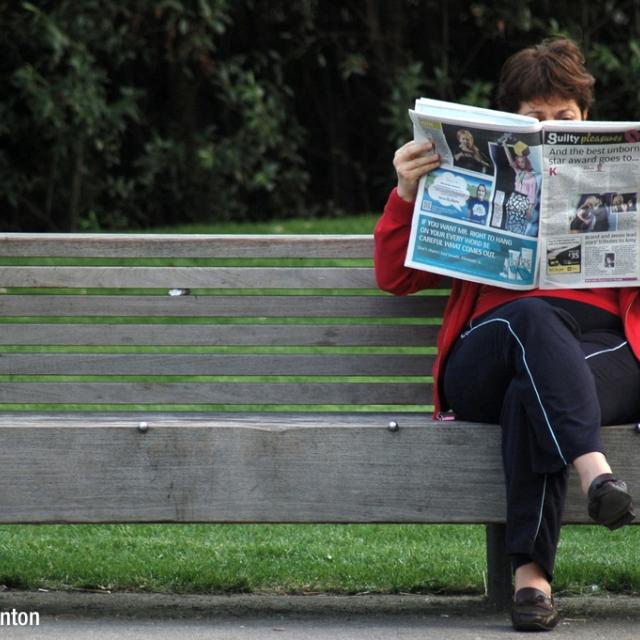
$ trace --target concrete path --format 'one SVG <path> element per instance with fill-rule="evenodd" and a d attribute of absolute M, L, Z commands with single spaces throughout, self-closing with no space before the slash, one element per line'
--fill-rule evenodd
<path fill-rule="evenodd" d="M 533 634 L 513 633 L 507 614 L 494 612 L 478 597 L 392 596 L 259 596 L 179 596 L 152 594 L 118 594 L 74 592 L 6 592 L 0 593 L 1 639 L 54 640 L 276 640 L 423 640 L 427 639 L 450 640 L 503 639 L 509 637 L 531 638 Z M 594 596 L 558 598 L 558 605 L 563 615 L 562 623 L 548 638 L 586 640 L 640 640 L 640 597 L 618 597 Z M 18 626 L 36 611 L 39 615 L 39 626 Z"/>

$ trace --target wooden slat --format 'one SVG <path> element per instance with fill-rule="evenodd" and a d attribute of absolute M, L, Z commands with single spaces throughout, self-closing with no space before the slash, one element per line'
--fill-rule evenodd
<path fill-rule="evenodd" d="M 111 345 L 118 346 L 141 345 L 180 345 L 184 346 L 205 345 L 215 346 L 226 345 L 249 346 L 318 346 L 322 347 L 369 346 L 428 346 L 434 344 L 438 327 L 427 325 L 355 325 L 324 324 L 302 325 L 262 325 L 258 324 L 236 325 L 159 325 L 59 324 L 4 324 L 0 329 L 0 345 Z"/>
<path fill-rule="evenodd" d="M 7 382 L 0 384 L 0 403 L 60 403 L 83 404 L 87 403 L 128 404 L 301 404 L 351 404 L 355 405 L 378 404 L 429 404 L 431 400 L 431 388 L 425 383 L 276 383 L 247 383 L 223 382 L 218 383 L 114 382 Z"/>
<path fill-rule="evenodd" d="M 276 267 L 98 267 L 74 267 L 49 266 L 43 267 L 0 267 L 0 287 L 138 288 L 259 288 L 328 288 L 337 289 L 356 288 L 375 289 L 376 285 L 372 268 L 356 267 L 347 269 L 339 267 L 294 268 Z"/>
<path fill-rule="evenodd" d="M 404 522 L 427 523 L 504 522 L 505 513 L 499 427 L 460 423 L 432 423 L 427 415 L 399 416 L 400 429 L 394 433 L 387 429 L 390 414 L 350 415 L 194 416 L 157 416 L 140 413 L 128 416 L 72 416 L 4 415 L 0 420 L 0 519 L 3 523 L 34 522 Z M 613 467 L 636 494 L 640 491 L 640 468 L 634 463 L 640 452 L 640 438 L 627 426 L 605 428 L 604 438 Z M 566 522 L 589 522 L 585 501 L 573 477 L 565 517 Z M 141 420 L 148 422 L 149 430 L 143 434 L 137 428 Z"/>
<path fill-rule="evenodd" d="M 25 375 L 176 375 L 184 376 L 203 375 L 245 376 L 250 375 L 394 376 L 422 376 L 430 374 L 433 356 L 423 355 L 408 355 L 367 354 L 355 355 L 327 354 L 242 354 L 238 355 L 198 354 L 117 354 L 95 353 L 79 354 L 39 353 L 35 354 L 5 354 L 0 356 L 0 374 Z"/>
<path fill-rule="evenodd" d="M 261 296 L 197 296 L 193 295 L 167 296 L 33 295 L 0 295 L 0 316 L 134 316 L 251 317 L 417 317 L 441 316 L 446 300 L 445 296 L 390 297 L 386 296 Z"/>
<path fill-rule="evenodd" d="M 0 256 L 17 257 L 71 257 L 192 258 L 371 258 L 373 254 L 373 241 L 370 235 L 222 235 L 129 234 L 29 234 L 8 233 L 0 235 Z"/>

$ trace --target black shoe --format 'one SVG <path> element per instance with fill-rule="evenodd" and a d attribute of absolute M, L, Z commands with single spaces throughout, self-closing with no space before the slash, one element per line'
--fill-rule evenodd
<path fill-rule="evenodd" d="M 554 628 L 557 624 L 559 620 L 559 615 L 554 606 L 552 598 L 546 595 L 539 589 L 529 587 L 520 589 L 516 592 L 511 613 L 512 624 L 514 629 L 520 631 L 548 631 Z"/>
<path fill-rule="evenodd" d="M 594 479 L 588 490 L 588 509 L 590 517 L 596 522 L 605 526 L 612 530 L 622 527 L 632 521 L 635 517 L 632 498 L 627 489 L 626 483 L 616 479 L 612 474 L 602 474 Z"/>

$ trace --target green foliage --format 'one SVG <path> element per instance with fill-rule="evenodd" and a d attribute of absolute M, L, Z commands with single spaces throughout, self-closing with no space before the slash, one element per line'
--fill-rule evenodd
<path fill-rule="evenodd" d="M 29 217 L 46 228 L 63 230 L 77 227 L 86 201 L 108 184 L 98 185 L 88 179 L 100 174 L 108 175 L 110 169 L 118 163 L 122 137 L 129 122 L 139 118 L 136 91 L 128 86 L 110 87 L 107 72 L 98 58 L 101 51 L 92 47 L 89 39 L 80 39 L 79 34 L 92 33 L 96 39 L 101 26 L 97 13 L 76 14 L 64 9 L 51 13 L 25 2 L 21 9 L 5 18 L 3 48 L 9 50 L 2 67 L 4 85 L 12 89 L 5 94 L 0 110 L 3 140 L 0 156 L 0 180 L 3 194 L 13 208 L 13 216 L 7 221 L 10 227 Z"/>
<path fill-rule="evenodd" d="M 398 70 L 397 76 L 391 90 L 390 98 L 386 106 L 390 114 L 383 118 L 383 123 L 387 126 L 390 139 L 396 147 L 402 145 L 412 135 L 410 123 L 407 117 L 407 111 L 408 105 L 412 105 L 416 98 L 425 94 L 425 72 L 422 62 L 414 62 Z"/>
<path fill-rule="evenodd" d="M 229 45 L 225 38 L 231 19 L 227 0 L 104 3 L 92 0 L 83 3 L 81 13 L 75 2 L 22 3 L 0 13 L 2 63 L 0 76 L 11 89 L 0 101 L 0 133 L 3 142 L 0 154 L 0 200 L 6 206 L 5 228 L 61 231 L 117 228 L 127 226 L 249 217 L 255 209 L 265 216 L 300 207 L 307 178 L 300 153 L 303 131 L 291 114 L 291 92 L 275 69 L 280 61 L 268 52 L 219 52 Z"/>
<path fill-rule="evenodd" d="M 235 221 L 255 221 L 303 214 L 309 216 L 379 210 L 394 177 L 390 159 L 396 146 L 410 137 L 406 110 L 419 94 L 491 107 L 499 67 L 507 55 L 548 35 L 564 33 L 581 42 L 597 82 L 597 102 L 591 113 L 597 119 L 635 119 L 640 95 L 635 78 L 640 70 L 640 5 L 633 0 L 606 0 L 602 5 L 561 3 L 544 0 L 478 2 L 395 0 L 340 2 L 265 0 L 115 0 L 0 2 L 0 79 L 6 89 L 0 97 L 0 197 L 5 229 L 65 231 L 112 229 Z"/>

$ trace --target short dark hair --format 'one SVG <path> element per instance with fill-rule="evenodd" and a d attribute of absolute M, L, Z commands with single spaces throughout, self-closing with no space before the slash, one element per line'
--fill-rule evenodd
<path fill-rule="evenodd" d="M 574 99 L 582 112 L 586 111 L 593 102 L 593 89 L 596 79 L 586 70 L 584 55 L 576 43 L 565 37 L 546 38 L 541 43 L 521 50 L 508 58 L 502 68 L 498 85 L 497 100 L 499 108 L 505 111 L 517 112 L 522 102 L 536 98 L 550 98 L 557 96 L 570 100 Z"/>

